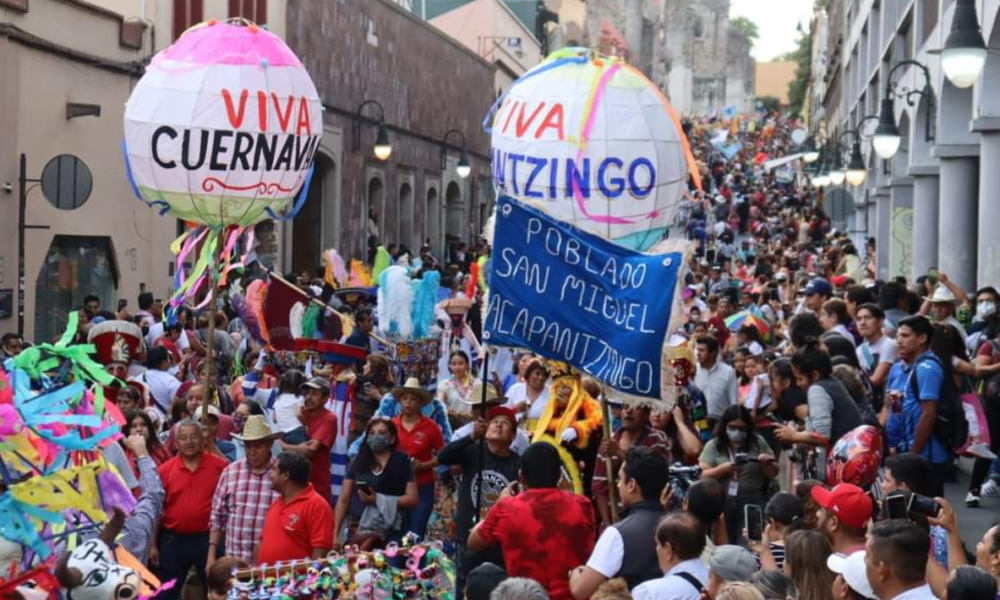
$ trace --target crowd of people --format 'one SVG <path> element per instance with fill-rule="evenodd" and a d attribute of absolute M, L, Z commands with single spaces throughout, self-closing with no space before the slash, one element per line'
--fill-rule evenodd
<path fill-rule="evenodd" d="M 703 176 L 701 190 L 690 184 L 671 234 L 693 240 L 682 291 L 683 326 L 669 336 L 679 395 L 671 410 L 611 403 L 605 438 L 600 383 L 566 366 L 520 350 L 483 347 L 480 297 L 488 286 L 489 245 L 451 245 L 442 261 L 426 245 L 415 258 L 407 248 L 389 248 L 391 259 L 422 273 L 437 269 L 452 296 L 439 305 L 433 335 L 441 340 L 440 368 L 434 385 L 403 374 L 374 328 L 378 314 L 373 295 L 359 294 L 336 308 L 352 318 L 354 330 L 326 354 L 271 352 L 253 340 L 232 305 L 200 313 L 184 306 L 165 320 L 163 302 L 144 292 L 136 312 L 107 310 L 93 295 L 84 299 L 75 340 L 94 344 L 96 356 L 119 381 L 107 390 L 107 400 L 121 420 L 122 441 L 103 450 L 140 502 L 120 543 L 174 587 L 161 592 L 164 600 L 218 593 L 233 566 L 317 559 L 349 547 L 367 551 L 405 543 L 411 537 L 440 541 L 457 560 L 456 597 L 499 600 L 669 599 L 674 600 L 992 600 L 1000 580 L 1000 527 L 991 527 L 976 540 L 963 540 L 943 485 L 954 478 L 967 433 L 961 426 L 962 395 L 978 394 L 992 441 L 976 453 L 966 503 L 973 508 L 1000 494 L 996 456 L 1000 443 L 1000 295 L 993 287 L 964 291 L 941 272 L 915 279 L 876 280 L 872 256 L 875 243 L 836 230 L 802 179 L 783 181 L 754 157 L 791 153 L 792 120 L 763 118 L 737 126 L 744 149 L 727 159 L 710 141 L 715 124 L 707 119 L 686 127 Z M 859 451 L 876 458 L 859 486 L 838 471 L 835 446 L 860 430 L 876 432 Z M 307 294 L 333 304 L 328 283 L 310 273 L 285 276 Z M 3 356 L 14 357 L 31 345 L 13 333 L 2 338 Z M 206 361 L 210 320 L 214 320 L 212 369 Z"/>

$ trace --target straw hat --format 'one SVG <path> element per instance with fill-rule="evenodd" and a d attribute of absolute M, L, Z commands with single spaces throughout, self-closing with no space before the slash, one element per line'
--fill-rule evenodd
<path fill-rule="evenodd" d="M 464 316 L 469 312 L 472 306 L 473 302 L 471 299 L 463 298 L 452 298 L 443 301 L 437 305 L 441 308 L 449 315 L 457 315 Z"/>
<path fill-rule="evenodd" d="M 246 442 L 266 440 L 276 437 L 276 435 L 272 430 L 264 416 L 260 415 L 252 415 L 247 418 L 244 425 L 242 434 L 231 434 L 231 437 Z"/>
<path fill-rule="evenodd" d="M 477 380 L 474 385 L 472 392 L 468 399 L 462 398 L 461 402 L 468 405 L 477 406 L 482 405 L 483 395 L 483 381 Z M 502 403 L 506 401 L 506 397 L 500 395 L 496 390 L 496 386 L 490 384 L 486 386 L 486 394 L 485 403 L 488 405 Z"/>
<path fill-rule="evenodd" d="M 396 387 L 392 389 L 392 394 L 397 400 L 404 394 L 412 394 L 418 396 L 423 404 L 425 405 L 431 401 L 433 397 L 431 393 L 425 390 L 421 387 L 418 379 L 410 376 L 402 387 Z"/>

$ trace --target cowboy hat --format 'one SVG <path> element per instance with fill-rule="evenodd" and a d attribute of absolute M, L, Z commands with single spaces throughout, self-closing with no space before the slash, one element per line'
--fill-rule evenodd
<path fill-rule="evenodd" d="M 953 304 L 957 302 L 957 299 L 948 287 L 942 285 L 938 285 L 929 301 L 932 303 L 944 303 Z"/>
<path fill-rule="evenodd" d="M 428 404 L 433 398 L 432 394 L 421 387 L 418 379 L 410 376 L 402 387 L 396 387 L 392 389 L 392 394 L 398 401 L 402 394 L 412 394 L 417 396 L 421 400 L 422 404 Z"/>
<path fill-rule="evenodd" d="M 277 436 L 272 430 L 266 419 L 263 415 L 250 415 L 245 421 L 242 434 L 231 434 L 232 438 L 245 442 L 251 442 L 271 439 Z"/>
<path fill-rule="evenodd" d="M 472 392 L 467 399 L 462 397 L 461 402 L 465 404 L 474 406 L 483 404 L 483 381 L 477 380 L 474 385 Z M 486 386 L 485 403 L 488 405 L 502 403 L 506 401 L 506 397 L 500 395 L 497 391 L 494 385 L 490 384 Z"/>

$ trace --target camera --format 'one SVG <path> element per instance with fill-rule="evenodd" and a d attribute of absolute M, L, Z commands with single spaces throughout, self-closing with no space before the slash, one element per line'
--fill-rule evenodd
<path fill-rule="evenodd" d="M 734 464 L 739 466 L 747 464 L 749 461 L 747 453 L 736 453 L 734 457 Z"/>
<path fill-rule="evenodd" d="M 691 485 L 701 477 L 702 469 L 697 466 L 686 467 L 679 463 L 676 463 L 670 467 L 669 484 L 673 490 L 673 495 L 671 501 L 670 510 L 677 510 L 681 508 Z"/>

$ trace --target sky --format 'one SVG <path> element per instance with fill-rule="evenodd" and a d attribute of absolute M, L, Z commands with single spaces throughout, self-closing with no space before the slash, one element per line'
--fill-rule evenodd
<path fill-rule="evenodd" d="M 752 54 L 759 62 L 773 59 L 779 55 L 794 50 L 798 34 L 796 28 L 800 21 L 806 29 L 812 14 L 813 0 L 731 0 L 730 18 L 744 16 L 757 23 L 761 36 L 756 42 Z"/>

